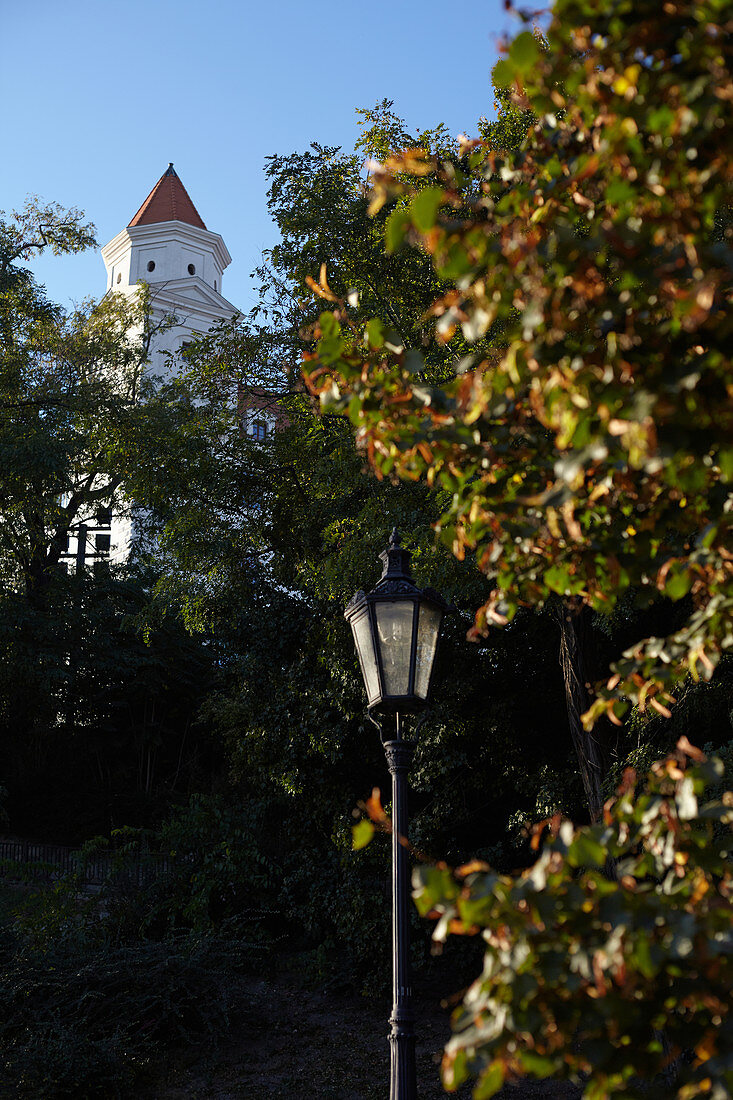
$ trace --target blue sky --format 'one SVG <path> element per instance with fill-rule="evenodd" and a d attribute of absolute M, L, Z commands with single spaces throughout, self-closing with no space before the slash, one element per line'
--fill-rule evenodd
<path fill-rule="evenodd" d="M 311 141 L 351 148 L 358 133 L 354 109 L 389 97 L 412 130 L 445 122 L 452 133 L 475 132 L 476 119 L 493 111 L 490 78 L 501 35 L 514 27 L 500 0 L 457 8 L 440 0 L 402 0 L 362 2 L 192 0 L 31 0 L 4 6 L 3 23 L 5 46 L 0 82 L 4 110 L 3 160 L 0 164 L 0 209 L 16 209 L 29 193 L 83 209 L 97 227 L 100 245 L 124 227 L 171 160 L 208 227 L 222 235 L 234 259 L 224 278 L 223 294 L 243 310 L 254 302 L 250 275 L 263 249 L 275 243 L 276 234 L 266 210 L 265 156 L 305 149 Z M 104 293 L 104 267 L 97 252 L 75 257 L 41 259 L 34 268 L 52 298 L 64 305 Z"/>

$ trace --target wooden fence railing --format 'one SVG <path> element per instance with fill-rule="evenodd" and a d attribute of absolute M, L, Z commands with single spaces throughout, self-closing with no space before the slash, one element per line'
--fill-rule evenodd
<path fill-rule="evenodd" d="M 142 851 L 136 854 L 102 853 L 82 859 L 78 850 L 72 848 L 23 840 L 0 840 L 0 878 L 22 878 L 37 881 L 48 881 L 67 873 L 79 873 L 86 884 L 100 884 L 112 875 L 132 885 L 143 886 L 170 870 L 170 859 L 166 856 Z"/>

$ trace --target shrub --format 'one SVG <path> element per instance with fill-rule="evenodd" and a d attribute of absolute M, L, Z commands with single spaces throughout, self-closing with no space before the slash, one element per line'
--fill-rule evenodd
<path fill-rule="evenodd" d="M 707 788 L 720 786 L 724 772 L 720 759 L 708 758 L 682 738 L 674 755 L 655 764 L 638 794 L 636 774 L 629 768 L 615 798 L 605 804 L 603 821 L 580 829 L 558 817 L 546 822 L 551 832 L 535 865 L 517 876 L 498 876 L 486 865 L 472 863 L 452 872 L 443 865 L 415 870 L 415 896 L 420 913 L 438 919 L 433 938 L 440 944 L 450 934 L 482 934 L 486 944 L 483 970 L 453 1017 L 453 1035 L 444 1053 L 443 1078 L 449 1091 L 471 1076 L 479 1077 L 474 1097 L 491 1098 L 506 1081 L 529 1075 L 584 1082 L 586 1100 L 618 1096 L 688 1100 L 699 1095 L 724 1100 L 733 1090 L 733 1024 L 730 1013 L 730 990 L 733 985 L 732 865 L 730 857 L 733 792 L 726 790 L 716 800 L 699 803 Z"/>
<path fill-rule="evenodd" d="M 9 951 L 0 962 L 0 1096 L 58 1098 L 137 1096 L 161 1071 L 165 1052 L 200 1042 L 214 1044 L 229 1025 L 231 975 L 224 951 L 211 942 L 181 942 L 89 951 L 83 955 L 63 948 L 44 952 Z"/>

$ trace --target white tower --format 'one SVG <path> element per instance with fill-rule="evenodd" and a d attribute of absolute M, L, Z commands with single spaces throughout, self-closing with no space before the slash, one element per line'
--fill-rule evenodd
<path fill-rule="evenodd" d="M 153 321 L 173 315 L 177 320 L 176 325 L 159 336 L 151 350 L 150 371 L 159 375 L 164 372 L 166 360 L 196 333 L 203 334 L 219 321 L 230 318 L 239 312 L 221 293 L 223 272 L 232 260 L 221 236 L 207 229 L 171 163 L 127 226 L 101 249 L 107 272 L 107 289 L 132 294 L 141 279 L 151 287 Z"/>
<path fill-rule="evenodd" d="M 197 334 L 204 334 L 214 325 L 237 314 L 238 310 L 221 295 L 223 272 L 232 260 L 221 236 L 207 229 L 171 163 L 127 226 L 101 249 L 107 272 L 107 289 L 133 296 L 141 279 L 150 285 L 153 323 L 174 316 L 175 324 L 155 337 L 150 350 L 150 372 L 163 377 L 183 344 Z M 104 568 L 106 563 L 127 561 L 134 532 L 129 516 L 119 501 L 97 509 L 76 526 L 70 534 L 66 551 L 62 556 L 68 569 L 92 565 L 95 570 Z"/>

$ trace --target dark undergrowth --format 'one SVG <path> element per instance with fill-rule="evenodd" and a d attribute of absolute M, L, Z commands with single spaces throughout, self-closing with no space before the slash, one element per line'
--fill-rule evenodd
<path fill-rule="evenodd" d="M 240 928 L 232 924 L 202 932 L 188 930 L 169 934 L 158 940 L 127 937 L 115 943 L 110 935 L 109 916 L 98 899 L 75 892 L 66 884 L 30 888 L 3 884 L 0 906 L 0 1097 L 57 1098 L 124 1098 L 157 1095 L 171 1064 L 180 1051 L 213 1050 L 240 1021 L 239 983 L 256 968 L 266 969 L 267 951 L 242 937 Z"/>

